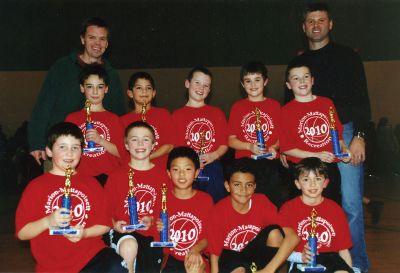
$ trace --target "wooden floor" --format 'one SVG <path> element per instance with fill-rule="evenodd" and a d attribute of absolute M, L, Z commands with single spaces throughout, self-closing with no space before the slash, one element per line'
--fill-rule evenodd
<path fill-rule="evenodd" d="M 398 252 L 400 245 L 400 177 L 392 175 L 385 177 L 367 177 L 365 185 L 366 196 L 379 200 L 384 201 L 385 204 L 382 218 L 378 225 L 371 225 L 371 216 L 366 212 L 365 219 L 367 247 L 371 265 L 369 273 L 391 273 L 400 272 L 400 251 Z M 34 261 L 30 253 L 29 244 L 26 242 L 21 242 L 15 239 L 14 234 L 14 213 L 19 198 L 19 194 L 13 191 L 1 187 L 0 200 L 0 272 L 34 272 Z"/>

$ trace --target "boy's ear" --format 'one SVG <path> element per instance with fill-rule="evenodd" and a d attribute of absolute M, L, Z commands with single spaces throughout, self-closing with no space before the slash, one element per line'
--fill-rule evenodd
<path fill-rule="evenodd" d="M 190 85 L 190 81 L 186 79 L 185 82 L 185 88 L 187 88 L 188 89 Z"/>
<path fill-rule="evenodd" d="M 133 91 L 129 89 L 126 91 L 129 98 L 133 98 Z"/>
<path fill-rule="evenodd" d="M 52 157 L 52 153 L 51 149 L 46 146 L 45 150 L 47 157 Z"/>
<path fill-rule="evenodd" d="M 171 176 L 170 170 L 167 170 L 168 177 L 171 179 L 172 179 Z"/>
<path fill-rule="evenodd" d="M 323 183 L 323 188 L 326 188 L 328 185 L 330 181 L 329 178 L 326 178 Z"/>
<path fill-rule="evenodd" d="M 153 100 L 156 95 L 156 91 L 157 93 L 156 89 L 153 89 L 152 98 Z"/>
<path fill-rule="evenodd" d="M 301 190 L 300 182 L 296 179 L 294 182 L 298 190 Z"/>
<path fill-rule="evenodd" d="M 224 181 L 224 186 L 227 192 L 230 193 L 229 181 L 228 183 L 228 181 Z"/>
<path fill-rule="evenodd" d="M 291 90 L 292 89 L 290 83 L 287 81 L 285 82 L 288 89 Z"/>
<path fill-rule="evenodd" d="M 80 85 L 80 89 L 81 93 L 84 93 L 84 87 L 81 83 Z"/>
<path fill-rule="evenodd" d="M 196 169 L 195 174 L 195 178 L 197 178 L 200 172 L 200 169 Z"/>
<path fill-rule="evenodd" d="M 269 79 L 267 77 L 264 81 L 264 88 L 267 84 Z"/>
<path fill-rule="evenodd" d="M 110 87 L 106 85 L 105 90 L 105 92 L 103 93 L 108 93 L 109 88 Z"/>

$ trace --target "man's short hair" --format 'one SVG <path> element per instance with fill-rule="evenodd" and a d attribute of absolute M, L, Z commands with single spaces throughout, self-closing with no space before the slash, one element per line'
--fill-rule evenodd
<path fill-rule="evenodd" d="M 180 146 L 172 149 L 168 156 L 167 165 L 167 170 L 170 170 L 173 159 L 174 160 L 178 158 L 187 158 L 192 161 L 196 169 L 200 169 L 200 163 L 198 154 L 191 148 L 189 147 L 184 146 Z"/>
<path fill-rule="evenodd" d="M 225 180 L 229 182 L 231 178 L 234 174 L 239 172 L 242 173 L 249 173 L 253 175 L 255 179 L 255 184 L 256 182 L 256 170 L 254 167 L 254 160 L 246 157 L 242 158 L 236 159 L 226 168 L 225 173 Z"/>
<path fill-rule="evenodd" d="M 135 84 L 138 79 L 144 79 L 149 81 L 153 89 L 156 89 L 154 80 L 152 76 L 149 73 L 141 71 L 139 72 L 137 72 L 131 75 L 128 82 L 128 89 L 132 91 Z"/>
<path fill-rule="evenodd" d="M 209 76 L 211 79 L 211 81 L 213 77 L 212 74 L 209 69 L 204 66 L 197 66 L 193 68 L 189 71 L 189 72 L 187 76 L 187 80 L 190 81 L 192 80 L 194 73 L 199 72 L 204 73 L 204 74 Z"/>
<path fill-rule="evenodd" d="M 148 129 L 151 133 L 152 134 L 153 142 L 155 141 L 155 131 L 153 127 L 149 124 L 146 122 L 139 120 L 131 123 L 127 126 L 124 133 L 125 138 L 125 142 L 128 136 L 130 131 L 134 128 L 144 128 Z"/>
<path fill-rule="evenodd" d="M 249 62 L 245 65 L 242 66 L 240 73 L 240 80 L 243 84 L 243 81 L 244 77 L 250 74 L 257 74 L 255 73 L 261 74 L 264 80 L 268 79 L 268 70 L 266 66 L 261 62 L 257 61 L 252 61 L 250 62 Z"/>
<path fill-rule="evenodd" d="M 71 136 L 79 140 L 82 148 L 84 147 L 84 137 L 82 132 L 79 127 L 75 124 L 68 122 L 61 122 L 54 125 L 48 130 L 47 137 L 47 142 L 46 146 L 50 149 L 52 149 L 54 144 L 60 136 Z"/>
<path fill-rule="evenodd" d="M 86 32 L 88 27 L 92 26 L 96 26 L 101 28 L 105 28 L 107 32 L 107 37 L 109 40 L 110 34 L 110 32 L 109 27 L 106 21 L 103 19 L 99 17 L 91 17 L 89 18 L 88 18 L 84 21 L 83 21 L 81 25 L 80 36 L 83 37 L 85 36 Z"/>
<path fill-rule="evenodd" d="M 289 63 L 286 69 L 285 75 L 286 77 L 286 81 L 289 81 L 289 75 L 291 70 L 295 68 L 305 67 L 309 70 L 311 75 L 313 75 L 312 69 L 311 68 L 309 64 L 305 59 L 300 58 L 296 58 L 289 62 Z"/>
<path fill-rule="evenodd" d="M 80 83 L 83 87 L 85 81 L 92 75 L 96 75 L 101 79 L 103 80 L 106 86 L 109 86 L 109 82 L 110 82 L 108 74 L 105 69 L 104 65 L 102 64 L 95 63 L 91 64 L 88 64 L 84 65 L 81 71 L 80 76 Z"/>
<path fill-rule="evenodd" d="M 318 11 L 322 11 L 327 13 L 328 17 L 329 20 L 333 19 L 331 18 L 330 9 L 328 4 L 323 2 L 316 2 L 314 3 L 309 3 L 305 8 L 303 12 L 303 20 L 305 20 L 308 14 L 312 12 Z"/>
<path fill-rule="evenodd" d="M 298 164 L 295 165 L 294 171 L 294 175 L 295 179 L 299 179 L 300 175 L 304 174 L 308 174 L 310 172 L 314 172 L 315 174 L 324 176 L 325 178 L 329 178 L 328 168 L 327 165 L 318 158 L 314 157 L 308 157 L 310 158 L 305 158 L 301 160 Z"/>

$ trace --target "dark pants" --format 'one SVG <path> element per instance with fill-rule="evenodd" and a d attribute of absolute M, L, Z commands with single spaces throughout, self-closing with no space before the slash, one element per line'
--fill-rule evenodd
<path fill-rule="evenodd" d="M 122 273 L 129 271 L 121 265 L 123 258 L 116 254 L 114 250 L 108 247 L 104 248 L 96 254 L 80 272 L 81 273 Z"/>
<path fill-rule="evenodd" d="M 278 207 L 282 204 L 281 185 L 280 181 L 279 164 L 280 164 L 278 159 L 271 160 L 265 159 L 261 159 L 257 160 L 252 160 L 256 171 L 256 180 L 257 184 L 255 192 L 265 194 L 274 205 Z"/>
<path fill-rule="evenodd" d="M 317 257 L 317 264 L 320 264 L 326 267 L 326 269 L 323 273 L 333 273 L 340 270 L 342 271 L 346 271 L 349 273 L 354 273 L 354 272 L 350 266 L 342 259 L 338 253 L 332 252 L 328 252 L 330 253 L 320 253 Z M 297 269 L 297 264 L 294 264 L 292 271 L 289 272 L 294 273 L 301 273 L 301 271 Z"/>
<path fill-rule="evenodd" d="M 216 203 L 227 195 L 224 185 L 224 178 L 222 165 L 220 161 L 217 160 L 205 166 L 202 170 L 203 176 L 209 177 L 209 181 L 194 181 L 193 188 L 209 193 L 212 197 L 215 204 Z"/>

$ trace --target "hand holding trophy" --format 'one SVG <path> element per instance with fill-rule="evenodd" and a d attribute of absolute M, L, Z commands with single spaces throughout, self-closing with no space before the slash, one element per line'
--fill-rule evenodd
<path fill-rule="evenodd" d="M 308 238 L 308 244 L 310 249 L 312 253 L 312 257 L 310 262 L 307 264 L 298 264 L 297 267 L 300 271 L 305 272 L 322 272 L 326 270 L 326 267 L 323 266 L 317 263 L 316 258 L 317 260 L 317 241 L 316 226 L 317 228 L 316 220 L 317 212 L 315 208 L 313 208 L 311 214 L 311 227 L 310 234 Z"/>
<path fill-rule="evenodd" d="M 71 206 L 72 208 L 71 201 L 70 191 L 71 183 L 71 177 L 74 171 L 69 165 L 65 171 L 65 177 L 66 177 L 65 181 L 64 192 L 63 194 L 61 207 L 66 209 L 70 211 L 69 213 L 71 213 Z M 62 227 L 53 227 L 49 229 L 49 234 L 52 235 L 68 235 L 66 234 L 74 235 L 79 233 L 79 230 L 72 229 L 70 226 L 66 226 Z M 67 214 L 67 212 L 61 212 L 61 214 Z"/>
<path fill-rule="evenodd" d="M 125 231 L 132 231 L 146 227 L 146 225 L 141 223 L 139 223 L 138 218 L 137 209 L 136 192 L 133 181 L 133 177 L 134 173 L 132 169 L 129 169 L 128 174 L 129 191 L 128 192 L 128 209 L 130 220 L 130 224 L 124 226 L 121 228 Z"/>
<path fill-rule="evenodd" d="M 86 119 L 86 130 L 93 129 L 94 129 L 94 127 L 91 116 L 91 109 L 90 111 L 91 104 L 89 100 L 87 100 L 85 101 Z M 92 141 L 87 141 L 87 147 L 86 147 L 82 150 L 87 153 L 95 152 L 103 150 L 101 149 L 103 148 L 96 147 L 96 143 Z"/>
<path fill-rule="evenodd" d="M 264 136 L 264 132 L 262 128 L 260 117 L 260 110 L 256 107 L 255 111 L 256 117 L 256 121 L 255 125 L 256 131 L 257 141 L 257 145 L 261 152 L 260 154 L 255 154 L 251 155 L 251 158 L 256 160 L 270 157 L 271 155 L 272 157 L 272 153 L 269 153 L 265 152 L 266 147 L 265 142 Z"/>
<path fill-rule="evenodd" d="M 153 247 L 163 247 L 172 248 L 176 247 L 176 243 L 174 242 L 169 241 L 169 228 L 168 230 L 169 223 L 167 209 L 166 204 L 167 200 L 166 196 L 167 192 L 167 189 L 166 184 L 163 184 L 161 189 L 162 195 L 162 199 L 161 201 L 162 205 L 162 209 L 160 213 L 160 218 L 162 222 L 163 226 L 162 230 L 160 232 L 160 240 L 159 242 L 155 241 L 151 242 L 150 246 Z"/>

